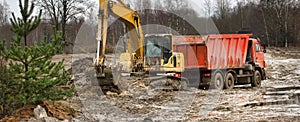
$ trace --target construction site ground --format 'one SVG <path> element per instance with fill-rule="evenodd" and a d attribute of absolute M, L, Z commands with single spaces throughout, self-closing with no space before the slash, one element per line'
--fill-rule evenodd
<path fill-rule="evenodd" d="M 93 60 L 94 54 L 86 54 L 62 55 L 54 57 L 54 61 L 64 58 L 66 66 L 70 71 L 72 75 L 72 83 L 76 85 L 77 95 L 67 101 L 82 114 L 75 118 L 82 121 L 99 121 L 103 122 L 126 121 L 130 121 L 163 122 L 168 121 L 172 122 L 177 121 L 257 121 L 300 121 L 300 115 L 300 51 L 295 50 L 277 49 L 273 48 L 268 50 L 265 56 L 267 66 L 266 70 L 267 74 L 267 80 L 263 80 L 261 88 L 253 88 L 249 85 L 236 86 L 233 90 L 223 90 L 221 91 L 210 89 L 205 90 L 194 87 L 189 87 L 188 89 L 176 91 L 155 89 L 151 87 L 151 83 L 144 78 L 121 77 L 119 85 L 114 87 L 108 83 L 115 78 L 107 72 L 105 79 L 96 79 L 95 72 L 93 65 Z M 112 65 L 114 59 L 112 55 L 109 55 L 106 62 L 108 66 Z"/>

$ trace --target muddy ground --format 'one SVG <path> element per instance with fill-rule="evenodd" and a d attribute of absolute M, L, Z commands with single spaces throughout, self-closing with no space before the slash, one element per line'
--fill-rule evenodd
<path fill-rule="evenodd" d="M 210 89 L 204 90 L 193 87 L 189 87 L 187 90 L 171 91 L 151 88 L 151 83 L 142 78 L 138 78 L 122 77 L 118 86 L 116 87 L 107 86 L 99 83 L 114 80 L 108 73 L 106 79 L 97 79 L 95 76 L 95 71 L 93 67 L 93 54 L 67 56 L 66 65 L 67 68 L 71 68 L 73 83 L 76 85 L 77 95 L 68 101 L 77 109 L 81 111 L 81 115 L 77 117 L 78 120 L 85 121 L 99 121 L 103 122 L 126 121 L 144 121 L 149 122 L 153 121 L 158 122 L 163 121 L 168 121 L 172 122 L 177 121 L 249 121 L 300 121 L 300 115 L 300 51 L 295 50 L 291 51 L 280 49 L 269 49 L 265 55 L 267 66 L 266 70 L 268 79 L 262 82 L 262 87 L 258 88 L 253 88 L 249 85 L 237 86 L 232 90 L 219 91 Z M 113 57 L 108 55 L 107 65 L 113 66 Z"/>

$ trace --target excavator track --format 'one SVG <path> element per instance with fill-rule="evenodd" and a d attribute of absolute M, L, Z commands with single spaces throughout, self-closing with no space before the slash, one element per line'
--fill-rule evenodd
<path fill-rule="evenodd" d="M 106 91 L 116 92 L 120 93 L 123 90 L 127 91 L 131 91 L 130 86 L 136 87 L 133 85 L 139 86 L 143 86 L 148 88 L 152 90 L 156 90 L 171 91 L 185 90 L 187 88 L 188 84 L 188 83 L 187 79 L 174 77 L 168 76 L 150 76 L 144 73 L 132 73 L 136 75 L 124 76 L 123 77 L 121 71 L 122 67 L 121 66 L 117 66 L 119 67 L 112 70 L 105 70 L 108 77 L 102 78 L 98 78 L 99 85 Z"/>
<path fill-rule="evenodd" d="M 175 77 L 167 76 L 160 76 L 156 77 L 150 78 L 150 87 L 154 89 L 162 90 L 173 91 L 184 90 L 186 89 L 188 85 L 188 81 L 185 79 Z"/>
<path fill-rule="evenodd" d="M 129 91 L 134 92 L 137 87 L 142 87 L 141 89 L 167 91 L 175 91 L 182 90 L 186 89 L 188 81 L 183 78 L 172 77 L 168 76 L 150 76 L 146 74 L 142 75 L 132 76 L 121 76 L 121 68 L 119 65 L 119 69 L 111 69 L 107 68 L 104 70 L 105 76 L 106 77 L 96 77 L 96 72 L 93 65 L 93 58 L 84 58 L 73 62 L 72 65 L 72 74 L 83 74 L 80 76 L 85 76 L 89 78 L 88 82 L 91 82 L 93 86 L 99 86 L 104 94 L 108 93 L 106 92 L 111 92 L 120 94 L 124 91 Z"/>

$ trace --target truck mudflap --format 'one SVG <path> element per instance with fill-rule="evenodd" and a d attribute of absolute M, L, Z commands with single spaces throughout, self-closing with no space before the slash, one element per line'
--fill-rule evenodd
<path fill-rule="evenodd" d="M 262 68 L 261 72 L 262 72 L 261 76 L 262 74 L 262 80 L 266 80 L 266 73 L 264 68 Z"/>

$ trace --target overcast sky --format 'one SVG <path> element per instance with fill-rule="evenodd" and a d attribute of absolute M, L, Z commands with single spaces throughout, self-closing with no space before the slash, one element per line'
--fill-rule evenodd
<path fill-rule="evenodd" d="M 18 7 L 19 9 L 18 4 L 19 6 L 18 0 L 6 0 L 6 1 L 8 4 L 11 12 L 19 13 L 16 15 L 20 15 L 19 12 L 20 14 Z M 4 2 L 4 0 L 0 0 L 2 2 L 0 3 Z"/>
<path fill-rule="evenodd" d="M 6 0 L 6 1 L 8 4 L 10 8 L 11 13 L 12 12 L 16 12 L 14 13 L 18 16 L 20 16 L 19 8 L 18 4 L 19 6 L 18 0 Z M 203 7 L 199 7 L 202 5 L 202 2 L 200 2 L 204 0 L 188 0 L 192 3 L 191 4 L 196 11 L 200 14 L 203 13 L 203 9 L 200 9 Z M 0 3 L 4 2 L 4 0 L 0 0 L 2 2 Z M 97 2 L 99 0 L 93 0 Z"/>

